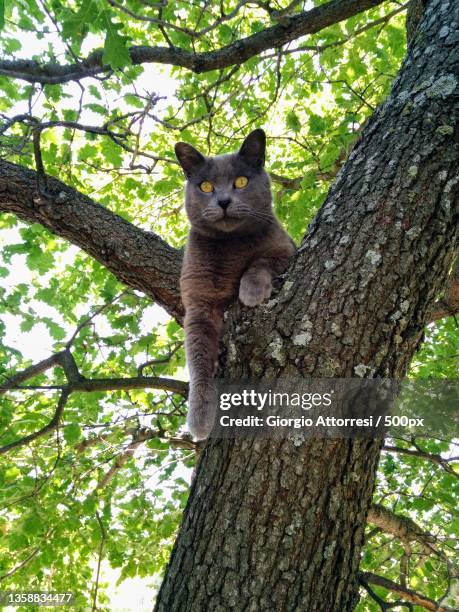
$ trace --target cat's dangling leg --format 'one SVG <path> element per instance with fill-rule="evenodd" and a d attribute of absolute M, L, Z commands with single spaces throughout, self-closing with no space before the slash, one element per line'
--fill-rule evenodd
<path fill-rule="evenodd" d="M 222 326 L 223 314 L 222 310 L 204 303 L 195 303 L 187 309 L 185 319 L 185 342 L 187 362 L 190 376 L 190 385 L 189 389 L 187 425 L 190 432 L 196 440 L 206 439 L 211 431 L 214 424 L 216 410 L 214 388 L 212 382 L 217 361 L 220 335 Z"/>

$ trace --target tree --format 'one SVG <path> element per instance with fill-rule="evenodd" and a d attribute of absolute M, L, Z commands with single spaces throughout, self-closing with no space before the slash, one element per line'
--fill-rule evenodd
<path fill-rule="evenodd" d="M 454 115 L 457 98 L 457 58 L 454 53 L 453 3 L 431 0 L 410 23 L 412 37 L 404 63 L 388 91 L 401 57 L 401 6 L 392 11 L 377 0 L 335 0 L 304 11 L 296 1 L 283 8 L 265 2 L 241 3 L 219 10 L 207 6 L 91 1 L 74 10 L 62 3 L 6 7 L 10 28 L 42 29 L 51 23 L 67 46 L 65 63 L 56 60 L 57 45 L 36 61 L 13 58 L 0 61 L 1 85 L 9 95 L 2 130 L 8 160 L 0 161 L 0 209 L 11 214 L 3 222 L 10 228 L 20 218 L 23 243 L 6 247 L 4 258 L 26 252 L 29 267 L 43 274 L 60 268 L 45 287 L 33 281 L 4 292 L 5 305 L 21 318 L 23 332 L 42 322 L 56 341 L 57 353 L 32 365 L 6 344 L 2 453 L 19 452 L 16 465 L 4 462 L 2 480 L 23 517 L 4 516 L 10 550 L 21 552 L 15 561 L 2 561 L 3 578 L 21 581 L 21 570 L 36 568 L 38 584 L 47 583 L 46 567 L 53 567 L 53 589 L 81 591 L 82 603 L 91 566 L 76 569 L 75 562 L 97 553 L 97 575 L 91 594 L 94 609 L 104 605 L 98 578 L 103 557 L 126 576 L 151 573 L 165 564 L 164 543 L 174 532 L 186 495 L 185 483 L 177 481 L 171 499 L 161 499 L 160 486 L 150 495 L 142 480 L 142 470 L 162 465 L 161 450 L 177 458 L 175 447 L 193 449 L 193 442 L 177 434 L 187 385 L 172 376 L 183 363 L 180 323 L 183 314 L 177 285 L 184 225 L 175 208 L 182 179 L 171 157 L 172 134 L 216 152 L 241 139 L 250 124 L 269 120 L 280 107 L 283 121 L 272 126 L 275 159 L 270 167 L 278 211 L 295 237 L 305 233 L 295 261 L 270 305 L 250 311 L 235 306 L 228 314 L 220 366 L 229 377 L 404 377 L 429 322 L 457 310 L 457 272 L 447 281 L 457 250 L 456 218 L 458 162 Z M 182 523 L 156 604 L 158 610 L 228 609 L 353 610 L 358 604 L 359 583 L 368 597 L 363 609 L 384 608 L 387 593 L 426 609 L 448 609 L 446 588 L 454 573 L 448 550 L 453 532 L 443 516 L 441 539 L 386 504 L 371 505 L 382 441 L 378 439 L 302 441 L 211 440 L 201 451 Z M 389 491 L 400 498 L 395 470 L 413 484 L 421 462 L 433 462 L 438 496 L 454 509 L 454 473 L 447 455 L 448 441 L 388 440 L 385 450 L 402 458 L 395 469 L 392 454 L 385 456 L 380 471 Z M 172 65 L 180 80 L 177 108 L 163 106 L 158 94 L 138 93 L 142 70 L 148 61 Z M 138 323 L 151 298 L 173 317 L 165 332 L 146 333 Z M 156 224 L 174 245 L 134 224 L 147 225 L 146 201 L 163 196 Z M 375 575 L 381 563 L 371 547 L 372 540 L 399 560 L 400 574 Z M 43 539 L 66 543 L 71 532 L 77 540 L 55 562 L 43 546 Z M 67 268 L 56 260 L 67 241 L 83 250 Z M 104 49 L 83 53 L 87 31 L 104 36 Z M 78 108 L 64 108 L 68 81 L 82 90 Z M 434 370 L 426 353 L 413 368 L 449 376 L 455 364 Z M 62 321 L 35 312 L 32 297 L 54 307 Z M 442 575 L 438 585 L 422 583 L 427 563 Z M 145 441 L 155 454 L 136 464 L 132 455 Z M 103 303 L 83 313 L 83 294 L 102 296 Z M 452 318 L 433 333 L 455 342 Z M 367 516 L 370 523 L 363 567 L 358 572 Z M 428 556 L 424 566 L 410 567 L 411 556 Z M 105 116 L 103 125 L 88 122 L 88 113 Z M 437 358 L 446 343 L 427 343 Z M 4 43 L 8 52 L 15 54 L 14 35 Z M 144 125 L 153 125 L 153 138 L 143 138 Z M 42 92 L 46 96 L 39 113 L 33 111 Z M 106 108 L 116 102 L 114 91 L 122 100 L 121 109 Z M 106 333 L 93 325 L 104 315 Z M 393 551 L 385 533 L 401 543 Z M 97 344 L 109 347 L 101 360 Z M 161 480 L 173 473 L 166 463 Z M 76 328 L 69 337 L 64 330 L 70 323 Z M 89 197 L 97 188 L 101 204 Z M 151 178 L 163 163 L 161 179 Z M 128 466 L 125 484 L 119 474 Z M 307 44 L 294 42 L 309 34 Z"/>

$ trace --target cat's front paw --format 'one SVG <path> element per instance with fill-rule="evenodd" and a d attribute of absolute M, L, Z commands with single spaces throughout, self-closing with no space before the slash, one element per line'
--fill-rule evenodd
<path fill-rule="evenodd" d="M 271 279 L 243 276 L 240 281 L 239 298 L 244 305 L 252 307 L 260 304 L 267 300 L 270 296 L 272 291 Z"/>
<path fill-rule="evenodd" d="M 188 405 L 187 426 L 190 433 L 196 441 L 205 440 L 209 435 L 214 425 L 216 409 L 216 400 L 211 387 L 203 387 L 201 386 L 196 388 L 192 385 L 189 392 Z"/>

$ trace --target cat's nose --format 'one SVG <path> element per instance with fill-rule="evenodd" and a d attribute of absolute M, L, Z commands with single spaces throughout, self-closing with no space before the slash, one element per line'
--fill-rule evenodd
<path fill-rule="evenodd" d="M 218 200 L 218 205 L 224 210 L 226 210 L 230 204 L 231 203 L 231 199 L 221 199 L 223 200 Z"/>

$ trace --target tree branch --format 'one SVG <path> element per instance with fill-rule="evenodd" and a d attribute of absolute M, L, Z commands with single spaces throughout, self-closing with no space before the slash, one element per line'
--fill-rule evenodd
<path fill-rule="evenodd" d="M 106 0 L 113 7 L 137 20 L 155 24 L 164 29 L 169 28 L 176 31 L 181 32 L 195 39 L 199 38 L 213 30 L 223 23 L 230 20 L 236 16 L 242 7 L 251 3 L 251 0 L 240 0 L 234 9 L 230 12 L 226 14 L 222 13 L 220 17 L 216 19 L 213 23 L 199 30 L 195 30 L 184 26 L 180 26 L 166 21 L 156 17 L 150 17 L 136 13 L 125 7 L 114 0 Z M 274 13 L 272 13 L 273 19 L 274 17 Z"/>
<path fill-rule="evenodd" d="M 108 485 L 115 475 L 134 454 L 137 448 L 142 445 L 143 441 L 134 441 L 129 444 L 127 448 L 123 453 L 118 456 L 113 465 L 104 475 L 99 481 L 96 487 L 97 490 L 104 488 Z"/>
<path fill-rule="evenodd" d="M 24 370 L 13 375 L 0 385 L 0 396 L 8 390 L 17 388 L 21 388 L 20 384 L 25 381 L 46 371 L 54 366 L 61 366 L 65 373 L 68 381 L 71 384 L 76 383 L 84 378 L 80 373 L 72 354 L 68 349 L 55 354 L 50 357 L 30 366 Z"/>
<path fill-rule="evenodd" d="M 395 514 L 380 504 L 373 504 L 368 515 L 368 521 L 381 529 L 385 532 L 395 536 L 404 542 L 416 541 L 420 543 L 427 555 L 433 552 L 439 554 L 437 550 L 433 545 L 435 541 L 435 537 L 422 530 L 411 518 Z"/>
<path fill-rule="evenodd" d="M 389 22 L 391 18 L 406 10 L 410 2 L 407 3 L 403 4 L 384 16 L 372 21 L 353 31 L 348 35 L 338 40 L 328 43 L 320 45 L 303 45 L 293 48 L 287 48 L 281 52 L 283 56 L 305 51 L 309 51 L 317 53 L 321 53 L 327 49 L 343 45 L 350 40 L 369 30 L 379 25 L 383 25 Z M 273 55 L 269 55 L 265 57 L 270 57 Z"/>
<path fill-rule="evenodd" d="M 335 24 L 366 10 L 382 4 L 384 0 L 332 0 L 332 1 L 296 15 L 282 18 L 282 22 L 250 36 L 213 51 L 198 53 L 191 52 L 175 47 L 132 46 L 129 50 L 132 63 L 136 65 L 146 63 L 158 63 L 179 66 L 200 73 L 240 64 L 268 49 L 278 48 L 305 35 L 317 33 L 328 26 Z M 0 74 L 34 83 L 49 84 L 63 83 L 96 75 L 109 70 L 109 66 L 102 64 L 103 50 L 96 50 L 81 62 L 64 65 L 50 63 L 41 65 L 33 60 L 0 60 Z"/>
<path fill-rule="evenodd" d="M 123 114 L 106 121 L 102 126 L 82 124 L 77 121 L 63 120 L 57 120 L 41 122 L 35 117 L 29 114 L 21 114 L 10 117 L 5 117 L 5 121 L 0 127 L 0 135 L 4 134 L 10 128 L 17 123 L 32 126 L 34 150 L 38 174 L 46 178 L 42 160 L 39 139 L 44 130 L 56 128 L 63 128 L 75 130 L 110 138 L 114 143 L 130 153 L 150 159 L 154 162 L 162 161 L 168 163 L 178 164 L 176 160 L 172 158 L 157 156 L 147 152 L 138 150 L 129 145 L 128 141 L 129 137 L 139 137 L 131 130 L 134 125 L 147 115 L 156 121 L 158 119 L 149 113 L 150 107 L 154 105 L 159 98 L 151 95 L 148 99 L 146 107 L 142 110 Z M 129 118 L 129 126 L 123 127 L 122 122 Z"/>
<path fill-rule="evenodd" d="M 100 528 L 101 534 L 99 548 L 97 567 L 94 587 L 93 590 L 93 598 L 92 612 L 96 612 L 98 608 L 97 607 L 97 600 L 100 578 L 101 570 L 101 566 L 103 558 L 103 554 L 106 538 L 106 531 L 104 527 L 103 523 L 97 510 L 95 514 Z"/>
<path fill-rule="evenodd" d="M 72 392 L 86 392 L 151 388 L 159 389 L 179 394 L 186 397 L 188 392 L 188 383 L 174 379 L 155 377 L 145 377 L 141 376 L 130 378 L 88 379 L 81 375 L 69 348 L 16 374 L 0 385 L 0 395 L 9 390 L 34 389 L 41 387 L 18 386 L 24 381 L 42 373 L 52 367 L 57 365 L 62 367 L 69 384 L 60 386 L 56 385 L 44 388 L 49 389 L 61 389 L 61 394 L 55 412 L 49 423 L 39 430 L 0 447 L 0 455 L 20 446 L 25 445 L 58 427 L 68 398 Z"/>
<path fill-rule="evenodd" d="M 11 387 L 0 386 L 0 395 L 7 390 L 66 390 L 71 393 L 76 392 L 86 392 L 128 390 L 151 388 L 158 389 L 187 396 L 188 388 L 187 383 L 179 380 L 160 377 L 148 377 L 141 376 L 137 377 L 109 378 L 93 379 L 83 378 L 82 380 L 66 385 L 26 385 Z"/>
<path fill-rule="evenodd" d="M 182 435 L 170 437 L 166 435 L 164 431 L 156 430 L 151 430 L 145 427 L 142 431 L 147 432 L 149 436 L 145 437 L 145 441 L 149 439 L 159 439 L 169 444 L 172 448 L 197 451 L 201 443 L 193 441 L 192 437 L 186 433 Z M 99 443 L 106 442 L 110 442 L 109 436 L 104 434 L 91 437 L 84 440 L 75 445 L 75 449 L 80 453 L 93 446 Z M 122 433 L 133 433 L 126 430 Z"/>
<path fill-rule="evenodd" d="M 401 454 L 405 454 L 411 456 L 427 460 L 440 466 L 446 471 L 450 474 L 457 477 L 458 475 L 457 473 L 448 463 L 448 461 L 452 461 L 444 458 L 439 454 L 429 453 L 429 452 L 418 449 L 417 450 L 389 445 L 385 444 L 382 450 Z"/>
<path fill-rule="evenodd" d="M 434 612 L 454 612 L 453 608 L 447 606 L 441 605 L 437 602 L 416 592 L 411 589 L 402 587 L 402 586 L 388 579 L 369 572 L 360 572 L 359 577 L 361 583 L 364 587 L 369 583 L 382 587 L 396 594 L 406 601 L 419 606 L 427 610 Z"/>
<path fill-rule="evenodd" d="M 42 545 L 35 548 L 25 557 L 23 561 L 19 563 L 4 574 L 0 576 L 0 581 L 4 580 L 4 579 L 8 578 L 28 564 L 33 558 L 42 551 Z"/>
<path fill-rule="evenodd" d="M 134 454 L 137 448 L 148 440 L 157 438 L 168 442 L 172 447 L 190 450 L 197 450 L 199 443 L 194 442 L 190 437 L 166 437 L 162 431 L 145 428 L 139 428 L 132 434 L 132 440 L 123 452 L 118 456 L 113 464 L 107 472 L 102 477 L 95 488 L 99 490 L 107 486 L 116 474 Z"/>
<path fill-rule="evenodd" d="M 53 416 L 49 423 L 40 429 L 15 441 L 4 446 L 0 447 L 0 455 L 4 454 L 13 449 L 27 444 L 53 430 L 57 428 L 59 424 L 66 404 L 69 396 L 69 390 L 63 389 L 61 394 Z"/>
<path fill-rule="evenodd" d="M 81 193 L 52 177 L 47 176 L 48 193 L 53 195 L 45 199 L 38 193 L 36 172 L 0 159 L 0 211 L 13 213 L 28 223 L 39 223 L 52 232 L 78 246 L 101 263 L 121 281 L 127 285 L 141 291 L 152 298 L 180 322 L 183 315 L 178 283 L 182 254 L 170 246 L 159 236 L 136 227 Z"/>
<path fill-rule="evenodd" d="M 459 312 L 459 260 L 458 258 L 454 269 L 449 278 L 442 298 L 434 304 L 430 319 L 433 322 L 445 317 L 453 316 Z"/>
<path fill-rule="evenodd" d="M 136 449 L 140 446 L 147 440 L 154 436 L 150 435 L 150 430 L 144 429 L 139 429 L 134 434 L 131 441 L 124 451 L 118 456 L 113 464 L 110 468 L 98 482 L 96 489 L 101 489 L 107 486 L 116 474 L 134 454 Z"/>
<path fill-rule="evenodd" d="M 14 375 L 7 379 L 0 387 L 0 395 L 4 394 L 8 390 L 17 387 L 23 382 L 46 371 L 53 366 L 58 365 L 61 353 L 56 353 L 50 357 L 37 363 Z"/>
<path fill-rule="evenodd" d="M 136 377 L 118 378 L 87 378 L 80 374 L 77 364 L 68 348 L 44 360 L 39 362 L 12 376 L 0 385 L 0 396 L 9 390 L 36 388 L 43 388 L 38 386 L 20 386 L 23 382 L 44 372 L 54 366 L 61 366 L 69 384 L 46 386 L 44 388 L 60 389 L 70 392 L 84 392 L 137 389 L 142 388 L 156 388 L 186 396 L 188 392 L 188 383 L 179 380 L 157 377 L 147 377 L 140 374 Z"/>
<path fill-rule="evenodd" d="M 153 388 L 179 394 L 187 397 L 188 386 L 185 382 L 173 379 L 160 377 L 148 377 L 140 376 L 138 377 L 126 378 L 82 379 L 82 380 L 71 384 L 65 387 L 71 392 L 84 392 L 125 390 Z"/>

